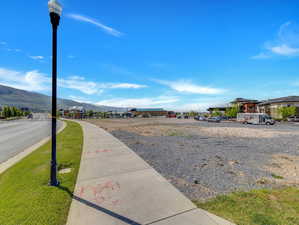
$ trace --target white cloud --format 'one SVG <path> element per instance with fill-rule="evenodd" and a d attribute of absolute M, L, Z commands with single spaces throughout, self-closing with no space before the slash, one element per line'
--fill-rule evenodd
<path fill-rule="evenodd" d="M 85 81 L 85 79 L 78 79 L 78 77 L 74 76 L 72 77 L 67 78 L 69 79 L 60 79 L 58 80 L 58 84 L 60 87 L 77 90 L 85 94 L 91 95 L 94 94 L 99 94 L 103 91 L 97 87 L 97 83 L 90 81 Z"/>
<path fill-rule="evenodd" d="M 99 83 L 85 80 L 85 78 L 81 76 L 71 76 L 66 79 L 59 79 L 58 81 L 60 86 L 64 88 L 73 89 L 81 91 L 83 93 L 88 95 L 99 94 L 103 93 L 105 89 L 136 89 L 148 87 L 145 85 L 134 84 L 128 83 Z"/>
<path fill-rule="evenodd" d="M 286 22 L 280 26 L 280 28 L 276 36 L 275 40 L 265 42 L 263 49 L 261 53 L 255 56 L 251 57 L 251 59 L 265 59 L 270 58 L 276 56 L 285 56 L 290 57 L 299 56 L 299 27 L 297 24 L 290 22 Z"/>
<path fill-rule="evenodd" d="M 227 90 L 216 88 L 214 88 L 206 86 L 202 86 L 195 84 L 194 84 L 190 81 L 183 80 L 175 81 L 167 81 L 157 80 L 155 81 L 159 83 L 168 86 L 172 89 L 179 92 L 183 93 L 202 94 L 219 94 L 224 92 Z"/>
<path fill-rule="evenodd" d="M 141 108 L 156 107 L 163 108 L 166 110 L 172 110 L 182 112 L 191 111 L 206 111 L 209 107 L 214 106 L 218 106 L 223 105 L 225 101 L 223 100 L 211 98 L 205 99 L 194 99 L 190 102 L 186 101 L 176 96 L 161 96 L 157 97 L 150 98 L 152 97 L 140 98 L 116 98 L 104 100 L 97 102 L 96 105 L 102 105 L 116 107 L 135 108 Z"/>
<path fill-rule="evenodd" d="M 0 68 L 0 82 L 1 84 L 13 87 L 20 89 L 31 91 L 46 91 L 50 89 L 51 85 L 51 77 L 48 76 L 36 70 L 25 72 L 21 72 L 7 69 L 3 68 Z M 58 79 L 58 86 L 64 88 L 76 90 L 88 95 L 99 94 L 103 93 L 107 89 L 134 89 L 147 87 L 144 85 L 125 83 L 99 83 L 91 81 L 86 80 L 83 76 L 71 76 L 67 78 L 62 78 Z"/>
<path fill-rule="evenodd" d="M 271 55 L 267 54 L 266 54 L 262 52 L 262 53 L 259 54 L 255 56 L 252 56 L 251 59 L 267 59 L 271 57 Z"/>
<path fill-rule="evenodd" d="M 269 49 L 273 52 L 273 53 L 286 56 L 290 56 L 297 55 L 299 52 L 299 48 L 294 48 L 287 46 L 289 45 L 283 44 L 279 46 L 274 46 Z"/>
<path fill-rule="evenodd" d="M 30 58 L 36 60 L 40 60 L 44 59 L 44 56 L 29 56 Z"/>
<path fill-rule="evenodd" d="M 209 103 L 202 102 L 196 103 L 181 104 L 179 105 L 174 106 L 171 108 L 172 110 L 184 112 L 185 111 L 192 111 L 203 112 L 207 111 L 208 108 L 212 106 L 215 106 L 222 105 L 217 102 L 210 101 Z"/>
<path fill-rule="evenodd" d="M 100 22 L 95 19 L 91 18 L 78 14 L 67 14 L 68 17 L 78 21 L 85 22 L 92 24 L 100 28 L 107 33 L 116 37 L 119 37 L 123 35 L 123 33 L 115 29 L 105 25 L 104 24 Z"/>
<path fill-rule="evenodd" d="M 8 44 L 4 41 L 2 41 L 1 40 L 0 45 L 6 45 Z"/>
<path fill-rule="evenodd" d="M 50 80 L 45 74 L 43 74 L 36 70 L 25 72 L 20 72 L 3 68 L 0 68 L 0 83 L 4 85 L 10 86 L 15 88 L 20 89 L 31 91 L 44 91 L 49 90 L 50 84 L 49 86 Z"/>
<path fill-rule="evenodd" d="M 88 100 L 88 99 L 85 98 L 80 96 L 76 96 L 70 95 L 69 98 L 74 101 L 78 102 L 83 103 L 93 104 L 93 102 Z"/>
<path fill-rule="evenodd" d="M 77 57 L 73 55 L 72 55 L 70 55 L 66 56 L 70 59 L 73 59 Z"/>
<path fill-rule="evenodd" d="M 100 105 L 102 105 L 118 107 L 162 107 L 171 103 L 174 103 L 179 101 L 180 100 L 176 97 L 168 96 L 158 96 L 160 97 L 152 98 L 117 98 L 105 100 L 100 101 L 95 104 Z"/>
<path fill-rule="evenodd" d="M 123 89 L 121 88 L 130 89 L 134 89 L 145 88 L 148 86 L 144 85 L 135 84 L 127 83 L 121 83 L 119 84 L 114 84 L 108 85 L 108 87 L 113 89 L 118 88 Z"/>

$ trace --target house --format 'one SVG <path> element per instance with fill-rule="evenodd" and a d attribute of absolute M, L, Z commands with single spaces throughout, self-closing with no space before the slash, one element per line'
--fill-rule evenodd
<path fill-rule="evenodd" d="M 236 98 L 235 100 L 231 102 L 232 105 L 236 105 L 239 106 L 240 110 L 240 112 L 245 113 L 257 113 L 258 111 L 258 104 L 261 103 L 257 100 L 255 100 L 240 98 Z"/>
<path fill-rule="evenodd" d="M 258 111 L 261 113 L 265 113 L 274 118 L 281 118 L 281 116 L 279 112 L 279 108 L 282 107 L 288 107 L 293 106 L 297 107 L 297 116 L 299 116 L 299 96 L 287 96 L 289 97 L 284 97 L 266 100 L 267 101 L 262 101 L 262 102 L 258 104 Z"/>
<path fill-rule="evenodd" d="M 129 111 L 132 113 L 133 117 L 137 117 L 140 116 L 144 117 L 159 116 L 167 116 L 168 112 L 166 111 L 162 108 L 134 108 Z"/>

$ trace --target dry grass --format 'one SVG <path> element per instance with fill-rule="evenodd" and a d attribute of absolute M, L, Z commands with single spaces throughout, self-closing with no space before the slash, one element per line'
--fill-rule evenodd
<path fill-rule="evenodd" d="M 134 119 L 111 119 L 93 120 L 89 122 L 91 122 L 107 130 L 107 131 L 122 130 L 134 133 L 145 136 L 172 136 L 169 134 L 176 133 L 182 136 L 195 135 L 202 135 L 210 137 L 228 137 L 251 138 L 272 138 L 291 135 L 295 136 L 299 135 L 299 131 L 281 131 L 264 128 L 259 127 L 261 126 L 244 127 L 214 126 L 212 127 L 200 126 L 200 123 L 197 123 L 197 126 L 193 126 L 195 121 L 191 119 L 187 120 L 183 120 L 162 118 L 149 118 L 145 119 L 138 118 Z"/>

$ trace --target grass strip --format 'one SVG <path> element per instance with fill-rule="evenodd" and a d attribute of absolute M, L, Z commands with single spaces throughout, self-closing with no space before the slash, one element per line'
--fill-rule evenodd
<path fill-rule="evenodd" d="M 294 187 L 286 187 L 284 188 L 269 190 L 255 190 L 248 192 L 238 192 L 227 195 L 219 196 L 212 200 L 204 203 L 196 202 L 197 206 L 221 217 L 228 219 L 238 225 L 299 225 L 299 189 Z"/>
<path fill-rule="evenodd" d="M 62 225 L 66 223 L 68 213 L 72 198 L 70 193 L 73 193 L 79 168 L 83 143 L 83 132 L 81 127 L 78 123 L 72 122 L 66 122 L 67 126 L 57 137 L 57 151 L 58 167 L 63 168 L 68 167 L 72 168 L 71 173 L 62 174 L 58 174 L 58 178 L 61 184 L 59 188 L 48 186 L 49 181 L 51 146 L 50 141 L 41 147 L 2 174 L 0 174 L 0 224 L 7 225 Z"/>

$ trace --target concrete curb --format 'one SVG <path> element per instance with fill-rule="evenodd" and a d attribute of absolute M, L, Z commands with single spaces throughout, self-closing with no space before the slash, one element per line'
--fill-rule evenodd
<path fill-rule="evenodd" d="M 49 136 L 48 136 L 37 143 L 27 148 L 23 151 L 13 157 L 1 164 L 0 165 L 0 174 L 2 173 L 17 163 L 30 154 L 49 141 L 51 137 Z M 62 127 L 59 129 L 57 133 L 58 133 L 62 132 L 65 128 L 66 127 L 66 123 L 63 121 L 62 120 L 63 124 Z"/>

